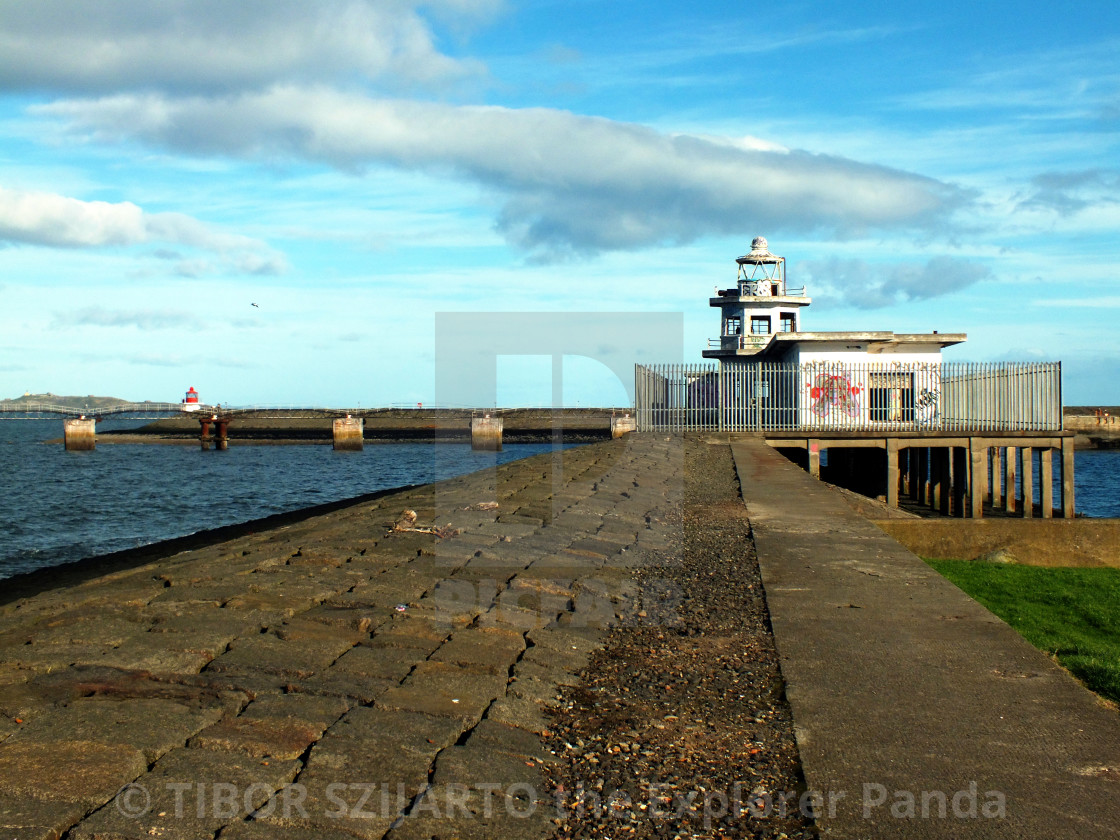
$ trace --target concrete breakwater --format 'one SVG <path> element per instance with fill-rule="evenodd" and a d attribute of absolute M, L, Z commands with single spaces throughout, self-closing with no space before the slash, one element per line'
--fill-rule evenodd
<path fill-rule="evenodd" d="M 540 765 L 553 759 L 542 747 L 546 707 L 588 662 L 609 627 L 640 612 L 655 615 L 660 601 L 639 591 L 634 571 L 679 555 L 682 461 L 679 441 L 643 439 L 578 448 L 395 494 L 29 597 L 0 606 L 0 828 L 19 838 L 66 836 L 75 839 L 164 837 L 284 838 L 423 837 L 468 825 L 481 836 L 545 836 L 553 825 Z M 440 806 L 459 802 L 458 822 L 437 821 L 418 803 L 421 792 Z"/>
<path fill-rule="evenodd" d="M 452 409 L 373 409 L 347 411 L 351 417 L 363 420 L 363 439 L 371 442 L 430 441 L 443 442 L 470 442 L 472 411 Z M 506 443 L 548 442 L 558 435 L 567 442 L 587 442 L 611 439 L 612 409 L 510 409 L 491 412 L 503 420 L 503 438 Z M 332 424 L 339 412 L 297 410 L 259 410 L 233 413 L 228 432 L 232 444 L 287 444 L 298 443 L 324 444 L 332 442 Z M 98 441 L 104 443 L 190 443 L 199 440 L 199 422 L 195 415 L 156 420 L 135 430 L 98 432 Z M 626 409 L 613 411 L 621 417 Z"/>
<path fill-rule="evenodd" d="M 1114 407 L 1091 409 L 1083 407 L 1065 407 L 1063 421 L 1065 428 L 1076 433 L 1075 444 L 1076 448 L 1095 449 L 1105 449 L 1120 448 L 1120 408 Z"/>
<path fill-rule="evenodd" d="M 397 492 L 135 566 L 0 605 L 0 836 L 78 840 L 302 840 L 719 836 L 838 837 L 1044 837 L 1120 837 L 1120 800 L 1115 796 L 1120 720 L 1046 657 L 849 507 L 840 495 L 753 438 L 712 445 L 670 437 L 639 435 L 509 463 L 491 471 Z"/>

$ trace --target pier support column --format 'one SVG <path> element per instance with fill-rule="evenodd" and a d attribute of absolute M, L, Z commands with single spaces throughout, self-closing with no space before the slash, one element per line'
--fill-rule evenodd
<path fill-rule="evenodd" d="M 200 424 L 200 437 L 201 449 L 205 451 L 209 449 L 212 441 L 216 450 L 223 451 L 228 450 L 228 429 L 230 422 L 230 418 L 213 415 L 209 417 L 198 417 Z M 211 436 L 211 425 L 215 433 Z"/>
<path fill-rule="evenodd" d="M 341 451 L 361 451 L 363 447 L 364 422 L 363 418 L 354 418 L 347 414 L 345 418 L 337 418 L 333 420 L 333 449 Z"/>
<path fill-rule="evenodd" d="M 885 440 L 886 460 L 886 503 L 892 507 L 898 507 L 899 499 L 900 473 L 899 440 L 895 438 L 889 438 Z"/>
<path fill-rule="evenodd" d="M 990 449 L 991 455 L 990 461 L 991 467 L 991 502 L 993 510 L 1003 506 L 1003 451 L 1002 447 L 997 446 Z"/>
<path fill-rule="evenodd" d="M 611 420 L 611 435 L 612 439 L 616 439 L 636 430 L 636 419 L 627 413 L 620 417 L 612 415 Z"/>
<path fill-rule="evenodd" d="M 1040 486 L 1041 516 L 1044 520 L 1053 518 L 1053 482 L 1052 447 L 1039 448 L 1040 464 L 1039 478 Z"/>
<path fill-rule="evenodd" d="M 931 508 L 943 515 L 948 515 L 950 511 L 950 449 L 946 447 L 937 447 L 932 450 L 930 501 Z"/>
<path fill-rule="evenodd" d="M 808 454 L 808 472 L 815 478 L 820 478 L 820 440 L 808 439 L 806 442 L 806 450 Z"/>
<path fill-rule="evenodd" d="M 471 430 L 472 450 L 481 450 L 500 451 L 502 447 L 503 418 L 493 418 L 490 414 L 485 414 L 481 417 L 473 417 L 471 423 Z"/>
<path fill-rule="evenodd" d="M 930 467 L 929 462 L 930 448 L 923 446 L 916 451 L 916 475 L 911 484 L 911 497 L 920 504 L 925 505 L 930 504 L 929 491 L 929 471 Z"/>
<path fill-rule="evenodd" d="M 1008 513 L 1012 513 L 1016 512 L 1017 491 L 1017 475 L 1016 464 L 1017 452 L 1016 447 L 1009 446 L 1005 448 L 1006 458 L 1006 481 L 1005 508 Z"/>
<path fill-rule="evenodd" d="M 970 438 L 969 443 L 970 479 L 970 502 L 968 515 L 972 518 L 978 519 L 983 517 L 983 504 L 987 495 L 988 479 L 988 455 L 990 447 L 984 445 L 974 438 Z"/>
<path fill-rule="evenodd" d="M 966 504 L 969 494 L 969 447 L 952 447 L 952 515 L 964 519 L 967 515 Z"/>
<path fill-rule="evenodd" d="M 223 451 L 228 450 L 228 427 L 230 422 L 228 418 L 219 418 L 216 423 L 216 431 L 215 446 L 216 450 Z"/>
<path fill-rule="evenodd" d="M 64 420 L 64 446 L 66 451 L 87 451 L 95 449 L 95 419 L 82 417 Z"/>
<path fill-rule="evenodd" d="M 1033 449 L 1029 447 L 1021 447 L 1020 452 L 1021 482 L 1021 501 L 1024 518 L 1033 518 L 1034 510 L 1033 465 Z"/>
<path fill-rule="evenodd" d="M 1063 438 L 1061 446 L 1061 457 L 1062 481 L 1061 488 L 1063 517 L 1069 519 L 1075 517 L 1074 490 L 1074 447 L 1072 438 Z"/>

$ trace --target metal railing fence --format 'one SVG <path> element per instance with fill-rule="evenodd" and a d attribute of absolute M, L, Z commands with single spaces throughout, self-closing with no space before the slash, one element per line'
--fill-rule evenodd
<path fill-rule="evenodd" d="M 1061 363 L 859 363 L 837 362 L 797 364 L 769 362 L 715 363 L 635 366 L 635 412 L 639 431 L 721 430 L 726 431 L 926 431 L 1057 431 L 1062 429 Z"/>

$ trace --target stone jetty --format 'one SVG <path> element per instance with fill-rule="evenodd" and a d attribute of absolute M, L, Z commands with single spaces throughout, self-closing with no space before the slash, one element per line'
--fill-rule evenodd
<path fill-rule="evenodd" d="M 587 663 L 608 627 L 657 605 L 644 602 L 633 571 L 678 554 L 682 456 L 679 439 L 618 440 L 539 456 L 193 551 L 10 603 L 0 609 L 0 836 L 81 840 L 116 838 L 408 838 L 440 836 L 546 836 L 554 823 L 540 766 L 551 759 L 540 737 L 549 727 L 544 711 Z"/>
<path fill-rule="evenodd" d="M 759 438 L 667 437 L 646 434 L 541 455 L 441 483 L 401 491 L 156 559 L 148 557 L 35 593 L 24 590 L 0 606 L 0 840 L 480 840 L 484 838 L 929 838 L 1120 837 L 1120 716 L 1047 658 L 859 514 L 844 496 L 782 458 Z"/>

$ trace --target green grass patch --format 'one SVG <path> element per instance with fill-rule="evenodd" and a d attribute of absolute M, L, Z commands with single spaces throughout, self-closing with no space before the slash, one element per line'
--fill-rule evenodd
<path fill-rule="evenodd" d="M 1053 656 L 1092 690 L 1109 699 L 1120 702 L 1120 568 L 1048 568 L 1010 564 L 979 563 L 951 560 L 926 560 L 931 566 L 1006 622 L 1039 649 Z"/>

